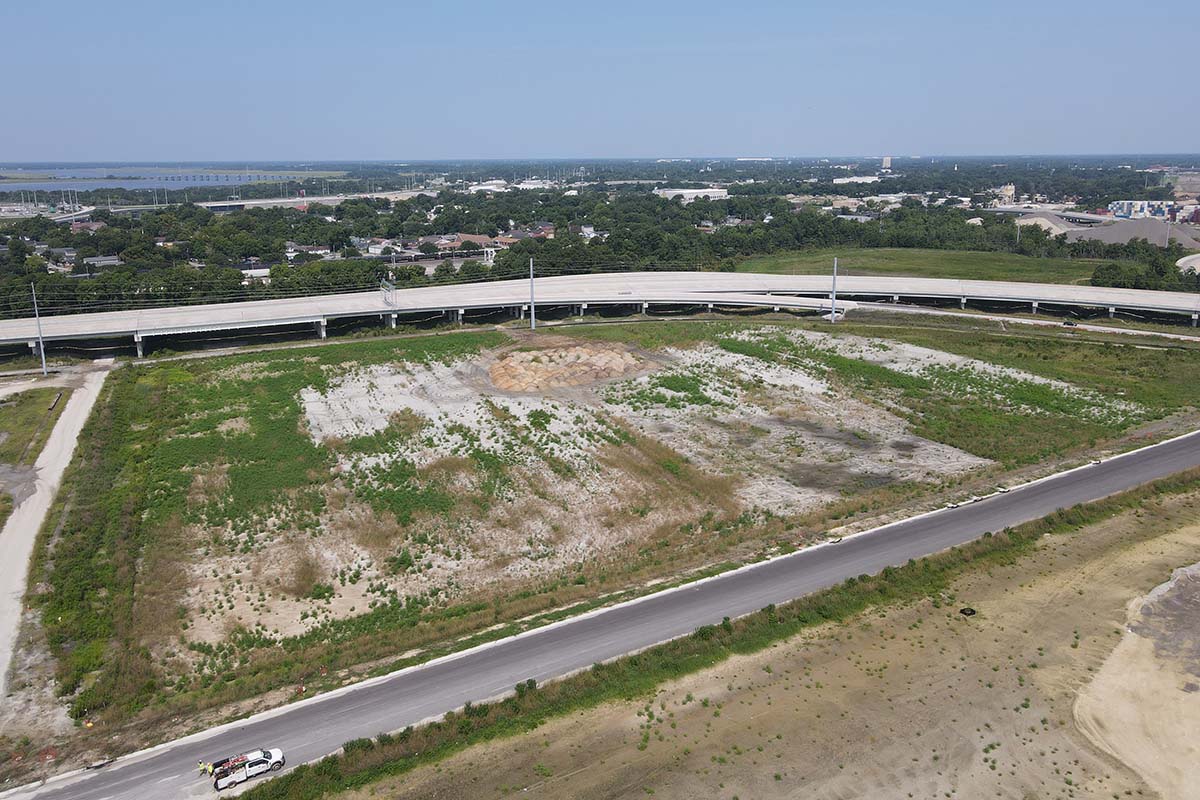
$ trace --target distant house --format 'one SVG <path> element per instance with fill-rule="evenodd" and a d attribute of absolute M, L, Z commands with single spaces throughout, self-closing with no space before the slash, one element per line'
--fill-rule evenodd
<path fill-rule="evenodd" d="M 103 255 L 99 256 L 89 257 L 82 260 L 83 265 L 92 268 L 100 268 L 118 266 L 123 264 L 118 255 Z"/>
<path fill-rule="evenodd" d="M 300 245 L 293 242 L 288 242 L 285 254 L 286 258 L 290 261 L 301 253 L 320 256 L 324 257 L 332 253 L 331 247 L 324 245 Z"/>
<path fill-rule="evenodd" d="M 107 226 L 105 222 L 100 221 L 94 222 L 75 222 L 71 223 L 71 232 L 76 233 L 85 231 L 91 234 Z"/>
<path fill-rule="evenodd" d="M 457 247 L 461 247 L 462 244 L 469 242 L 477 246 L 481 249 L 487 247 L 496 247 L 497 245 L 493 237 L 483 235 L 458 233 L 454 235 L 454 242 Z"/>
<path fill-rule="evenodd" d="M 608 236 L 608 233 L 604 231 L 596 231 L 593 224 L 576 224 L 570 225 L 568 229 L 571 234 L 579 236 L 587 241 L 598 238 L 602 240 Z"/>
<path fill-rule="evenodd" d="M 271 271 L 269 267 L 256 267 L 254 268 L 246 268 L 239 270 L 243 276 L 242 284 L 247 286 L 253 283 L 261 283 L 265 285 L 270 284 L 270 273 Z"/>

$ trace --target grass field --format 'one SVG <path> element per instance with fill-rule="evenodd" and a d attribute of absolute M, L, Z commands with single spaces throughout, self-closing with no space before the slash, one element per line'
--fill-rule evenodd
<path fill-rule="evenodd" d="M 32 464 L 40 452 L 56 421 L 66 404 L 70 391 L 56 388 L 40 388 L 26 391 L 0 401 L 0 463 L 23 465 Z M 55 401 L 61 393 L 62 397 Z"/>
<path fill-rule="evenodd" d="M 963 279 L 996 280 L 1049 283 L 1086 283 L 1099 262 L 1094 260 L 1042 259 L 1006 253 L 969 251 L 888 248 L 870 249 L 848 249 L 836 250 L 793 251 L 751 258 L 739 264 L 736 271 L 787 274 L 829 274 L 832 270 L 833 257 L 838 257 L 839 275 L 887 275 Z"/>

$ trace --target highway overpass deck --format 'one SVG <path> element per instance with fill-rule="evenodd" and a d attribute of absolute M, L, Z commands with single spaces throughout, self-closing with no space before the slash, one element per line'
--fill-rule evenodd
<path fill-rule="evenodd" d="M 530 304 L 530 283 L 525 279 L 378 291 L 319 295 L 306 297 L 49 316 L 41 319 L 42 335 L 47 341 L 129 337 L 137 343 L 148 337 L 205 331 L 232 331 L 311 323 L 320 334 L 330 319 L 378 316 L 393 320 L 400 315 L 435 312 L 463 313 L 474 310 L 510 308 L 519 313 Z M 624 272 L 537 278 L 534 291 L 537 306 L 609 306 L 699 305 L 829 310 L 832 277 L 819 275 L 798 276 L 711 272 Z M 841 276 L 836 283 L 841 309 L 852 310 L 851 299 L 874 300 L 936 299 L 942 301 L 1004 303 L 1035 311 L 1045 306 L 1132 311 L 1188 316 L 1194 325 L 1200 316 L 1200 294 L 1055 284 L 900 277 Z M 36 343 L 38 326 L 33 318 L 0 320 L 0 344 Z"/>

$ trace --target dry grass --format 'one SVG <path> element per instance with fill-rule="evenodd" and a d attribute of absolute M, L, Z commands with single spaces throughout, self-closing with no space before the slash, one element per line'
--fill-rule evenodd
<path fill-rule="evenodd" d="M 293 549 L 294 554 L 292 571 L 284 587 L 287 592 L 297 597 L 304 597 L 309 595 L 322 577 L 322 569 L 315 556 L 300 545 L 296 545 Z"/>
<path fill-rule="evenodd" d="M 356 543 L 379 558 L 386 556 L 405 538 L 406 530 L 390 512 L 376 512 L 365 504 L 353 500 L 348 502 L 337 519 L 332 523 L 347 531 Z"/>
<path fill-rule="evenodd" d="M 194 508 L 219 497 L 229 486 L 228 472 L 230 465 L 222 460 L 216 463 L 198 468 L 194 474 L 189 490 L 187 501 L 189 506 Z"/>

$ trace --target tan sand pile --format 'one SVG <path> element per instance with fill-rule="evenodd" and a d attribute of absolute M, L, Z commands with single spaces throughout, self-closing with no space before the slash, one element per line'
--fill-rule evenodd
<path fill-rule="evenodd" d="M 521 392 L 580 386 L 617 378 L 640 369 L 645 365 L 637 356 L 621 348 L 579 345 L 545 350 L 511 352 L 490 365 L 489 374 L 494 385 L 501 390 Z"/>

